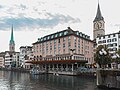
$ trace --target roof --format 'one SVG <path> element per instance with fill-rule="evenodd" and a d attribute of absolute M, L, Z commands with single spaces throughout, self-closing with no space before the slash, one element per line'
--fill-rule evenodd
<path fill-rule="evenodd" d="M 19 48 L 32 48 L 32 46 L 22 46 Z"/>
<path fill-rule="evenodd" d="M 92 41 L 90 40 L 90 36 L 86 35 L 81 32 L 77 31 L 73 31 L 69 26 L 67 29 L 62 31 L 58 32 L 48 35 L 44 36 L 45 37 L 38 38 L 38 41 L 34 43 L 33 44 L 33 45 L 39 43 L 40 43 L 51 40 L 63 37 L 71 35 L 75 35 L 84 39 Z"/>
<path fill-rule="evenodd" d="M 102 16 L 100 8 L 99 3 L 98 4 L 97 13 L 95 18 L 93 22 L 101 20 L 104 20 L 103 16 Z"/>
<path fill-rule="evenodd" d="M 14 40 L 13 31 L 13 26 L 12 24 L 11 35 L 10 44 L 14 44 Z"/>
<path fill-rule="evenodd" d="M 104 35 L 98 36 L 96 37 L 98 38 L 111 35 L 118 34 L 120 34 L 120 30 L 119 32 L 112 33 Z"/>
<path fill-rule="evenodd" d="M 5 57 L 5 52 L 0 52 L 0 57 Z"/>

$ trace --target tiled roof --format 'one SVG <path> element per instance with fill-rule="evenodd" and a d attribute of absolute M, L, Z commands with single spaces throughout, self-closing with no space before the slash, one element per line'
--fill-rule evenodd
<path fill-rule="evenodd" d="M 62 31 L 51 34 L 40 38 L 38 38 L 38 41 L 32 44 L 35 44 L 43 42 L 54 39 L 66 36 L 71 35 L 75 35 L 85 39 L 90 40 L 90 36 L 86 35 L 81 32 L 77 31 L 73 31 L 69 26 L 67 29 Z"/>

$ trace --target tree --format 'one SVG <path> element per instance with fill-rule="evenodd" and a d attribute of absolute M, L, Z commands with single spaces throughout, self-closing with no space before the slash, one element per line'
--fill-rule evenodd
<path fill-rule="evenodd" d="M 116 54 L 118 54 L 117 58 L 115 60 L 116 63 L 119 64 L 120 64 L 120 50 L 119 48 L 116 52 Z"/>
<path fill-rule="evenodd" d="M 96 49 L 96 51 L 94 55 L 95 62 L 98 63 L 98 66 L 99 64 L 100 68 L 105 68 L 107 64 L 110 64 L 112 59 L 111 58 L 110 53 L 109 55 L 109 50 L 106 45 L 99 45 Z M 100 55 L 100 50 L 101 52 L 103 48 L 106 52 L 106 54 Z"/>

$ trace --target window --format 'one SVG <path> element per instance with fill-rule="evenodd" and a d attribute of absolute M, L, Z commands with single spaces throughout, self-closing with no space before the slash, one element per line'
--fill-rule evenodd
<path fill-rule="evenodd" d="M 58 35 L 61 36 L 62 36 L 62 32 Z"/>
<path fill-rule="evenodd" d="M 118 37 L 120 38 L 120 34 Z"/>
<path fill-rule="evenodd" d="M 98 38 L 101 39 L 101 37 Z"/>
<path fill-rule="evenodd" d="M 44 40 L 46 40 L 46 37 L 44 37 Z"/>
<path fill-rule="evenodd" d="M 77 35 L 79 35 L 79 32 L 77 30 Z"/>
<path fill-rule="evenodd" d="M 117 46 L 117 43 L 114 43 L 113 46 Z"/>
<path fill-rule="evenodd" d="M 65 43 L 63 43 L 63 48 L 65 48 Z"/>
<path fill-rule="evenodd" d="M 80 31 L 80 35 L 82 38 L 82 33 Z"/>
<path fill-rule="evenodd" d="M 64 35 L 67 35 L 68 31 L 66 31 L 65 30 Z"/>
<path fill-rule="evenodd" d="M 98 44 L 101 44 L 102 42 L 103 41 L 98 41 Z"/>
<path fill-rule="evenodd" d="M 107 42 L 111 42 L 111 39 L 108 39 Z"/>
<path fill-rule="evenodd" d="M 113 37 L 115 37 L 115 34 L 113 34 Z"/>
<path fill-rule="evenodd" d="M 55 37 L 58 37 L 58 34 L 56 34 Z"/>
<path fill-rule="evenodd" d="M 49 36 L 46 38 L 49 39 L 51 37 Z"/>
<path fill-rule="evenodd" d="M 56 44 L 56 40 L 54 40 L 54 44 Z"/>
<path fill-rule="evenodd" d="M 113 42 L 117 41 L 117 38 L 113 38 L 112 41 Z"/>
<path fill-rule="evenodd" d="M 106 43 L 106 40 L 103 40 L 103 43 Z"/>
<path fill-rule="evenodd" d="M 60 39 L 58 39 L 58 43 L 60 43 Z"/>
<path fill-rule="evenodd" d="M 66 38 L 63 38 L 63 42 L 67 41 L 66 40 Z"/>
<path fill-rule="evenodd" d="M 53 38 L 55 36 L 53 35 L 50 37 Z"/>

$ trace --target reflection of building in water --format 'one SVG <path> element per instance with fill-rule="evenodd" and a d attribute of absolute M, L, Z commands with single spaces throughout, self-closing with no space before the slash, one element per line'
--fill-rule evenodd
<path fill-rule="evenodd" d="M 54 88 L 55 86 L 60 87 L 69 87 L 73 88 L 75 83 L 75 81 L 74 81 L 76 78 L 72 76 L 62 76 L 64 75 L 57 76 L 49 74 L 50 75 L 31 75 L 31 79 L 35 79 L 40 81 L 40 82 L 44 84 L 44 83 L 47 84 L 55 85 Z"/>
<path fill-rule="evenodd" d="M 38 83 L 45 85 L 49 87 L 49 86 L 52 87 L 52 85 L 55 89 L 56 87 L 56 90 L 93 90 L 93 86 L 95 82 L 93 78 L 86 77 L 74 76 L 60 75 L 58 76 L 50 74 L 46 74 L 44 75 L 30 75 L 30 79 L 32 80 L 36 80 L 36 82 L 40 82 Z"/>
<path fill-rule="evenodd" d="M 68 29 L 55 33 L 39 38 L 37 42 L 33 43 L 33 50 L 34 60 L 28 63 L 32 63 L 35 64 L 40 67 L 40 69 L 49 73 L 53 73 L 66 74 L 73 75 L 77 74 L 75 72 L 78 68 L 86 63 L 89 65 L 92 65 L 94 63 L 93 52 L 93 43 L 90 39 L 90 36 L 86 35 L 81 32 L 77 31 L 73 31 L 69 26 Z"/>

